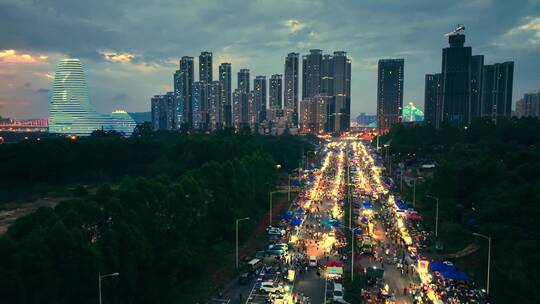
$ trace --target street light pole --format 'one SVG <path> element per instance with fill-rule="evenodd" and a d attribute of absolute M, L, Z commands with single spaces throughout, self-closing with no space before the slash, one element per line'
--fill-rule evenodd
<path fill-rule="evenodd" d="M 248 220 L 251 218 L 247 217 L 246 218 L 236 219 L 236 269 L 238 269 L 239 265 L 239 222 L 243 220 Z"/>
<path fill-rule="evenodd" d="M 473 235 L 483 238 L 488 240 L 488 253 L 487 272 L 487 280 L 486 293 L 489 294 L 490 284 L 490 272 L 491 254 L 491 238 L 490 236 L 486 236 L 478 233 L 473 233 Z"/>
<path fill-rule="evenodd" d="M 439 208 L 439 199 L 440 198 L 429 195 L 426 195 L 426 197 L 432 198 L 436 200 L 436 215 L 435 232 L 435 236 L 437 239 L 438 235 L 438 226 Z"/>
<path fill-rule="evenodd" d="M 272 208 L 273 202 L 272 197 L 273 199 L 273 193 L 277 193 L 282 191 L 277 190 L 275 191 L 271 191 L 270 193 L 270 197 L 269 208 L 270 206 L 269 213 L 269 224 L 271 227 L 272 223 Z"/>
<path fill-rule="evenodd" d="M 351 281 L 354 281 L 354 232 L 351 228 Z"/>
<path fill-rule="evenodd" d="M 413 208 L 415 208 L 415 204 L 416 190 L 416 179 L 417 181 L 416 177 L 413 181 Z"/>
<path fill-rule="evenodd" d="M 98 282 L 99 300 L 99 304 L 102 304 L 102 301 L 101 280 L 104 278 L 116 276 L 117 276 L 120 274 L 117 272 L 114 273 L 103 275 L 102 276 L 100 272 L 98 272 Z"/>
<path fill-rule="evenodd" d="M 347 193 L 349 204 L 349 229 L 352 229 L 352 202 L 350 192 L 350 161 L 347 154 Z"/>
<path fill-rule="evenodd" d="M 288 174 L 288 201 L 290 201 L 291 197 L 290 199 L 291 185 L 291 176 L 292 175 Z"/>
<path fill-rule="evenodd" d="M 275 191 L 271 191 L 270 194 L 269 211 L 269 224 L 271 227 L 272 223 L 272 196 L 274 192 Z"/>

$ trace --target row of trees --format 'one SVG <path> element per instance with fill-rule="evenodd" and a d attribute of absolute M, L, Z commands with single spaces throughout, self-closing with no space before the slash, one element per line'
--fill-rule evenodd
<path fill-rule="evenodd" d="M 175 134 L 154 134 L 144 137 L 127 139 L 106 135 L 72 141 L 62 139 L 30 143 L 26 142 L 0 149 L 5 171 L 12 174 L 15 181 L 29 183 L 51 179 L 60 185 L 76 181 L 96 183 L 100 177 L 115 184 L 106 183 L 93 192 L 78 191 L 75 197 L 52 208 L 41 208 L 34 213 L 18 219 L 0 239 L 0 292 L 4 303 L 97 303 L 97 273 L 119 272 L 120 276 L 103 280 L 103 293 L 107 303 L 189 303 L 204 302 L 207 295 L 215 286 L 212 277 L 234 263 L 235 219 L 248 216 L 254 219 L 261 218 L 268 208 L 268 191 L 272 189 L 278 175 L 277 162 L 282 165 L 282 170 L 290 169 L 299 162 L 303 149 L 308 150 L 311 145 L 303 138 L 287 136 L 277 137 L 226 134 L 179 136 Z M 242 224 L 240 239 L 245 239 L 256 223 L 250 220 Z M 36 168 L 40 168 L 34 176 L 26 176 Z"/>
<path fill-rule="evenodd" d="M 227 130 L 209 135 L 182 135 L 164 132 L 148 134 L 144 136 L 128 138 L 98 133 L 88 138 L 78 138 L 74 140 L 67 138 L 55 138 L 44 140 L 24 140 L 17 144 L 8 144 L 0 145 L 0 203 L 12 199 L 21 193 L 32 192 L 35 187 L 44 185 L 92 184 L 98 181 L 117 182 L 124 176 L 153 176 L 157 174 L 163 174 L 174 178 L 209 161 L 224 161 L 261 151 L 269 153 L 276 162 L 282 165 L 284 171 L 297 167 L 302 151 L 312 149 L 307 139 L 290 136 L 273 137 L 247 134 L 238 135 Z"/>
<path fill-rule="evenodd" d="M 439 236 L 451 251 L 460 249 L 467 244 L 477 241 L 482 250 L 472 259 L 457 260 L 481 283 L 485 285 L 487 246 L 487 241 L 475 239 L 471 232 L 478 232 L 492 237 L 492 254 L 491 295 L 497 303 L 525 302 L 540 298 L 540 274 L 537 270 L 540 266 L 540 233 L 537 228 L 540 223 L 540 150 L 540 121 L 536 119 L 510 119 L 494 124 L 488 121 L 477 121 L 467 129 L 459 129 L 446 126 L 439 130 L 423 127 L 407 129 L 398 127 L 389 136 L 392 152 L 404 154 L 413 152 L 419 157 L 433 158 L 438 162 L 433 177 L 417 188 L 417 206 L 426 217 L 426 223 L 434 223 L 435 209 L 434 201 L 426 198 L 418 193 L 427 193 L 440 197 L 439 220 Z"/>

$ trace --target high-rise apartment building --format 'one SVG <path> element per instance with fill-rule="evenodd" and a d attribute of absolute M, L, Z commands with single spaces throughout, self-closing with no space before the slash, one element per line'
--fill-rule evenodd
<path fill-rule="evenodd" d="M 327 112 L 328 117 L 327 126 L 327 130 L 330 132 L 341 132 L 349 130 L 350 126 L 350 108 L 351 76 L 351 61 L 346 57 L 346 52 L 338 51 L 333 54 L 331 66 L 332 66 L 331 81 L 332 84 L 330 90 L 331 90 L 330 94 L 323 92 L 324 93 L 331 97 Z"/>
<path fill-rule="evenodd" d="M 264 121 L 266 118 L 267 96 L 267 85 L 266 76 L 256 76 L 254 83 L 254 90 L 253 88 L 255 106 L 257 110 L 257 121 L 260 122 Z"/>
<path fill-rule="evenodd" d="M 249 120 L 248 121 L 249 109 L 249 102 L 248 97 L 249 93 L 242 90 L 243 89 L 238 88 L 233 91 L 233 125 L 235 129 L 240 129 L 248 124 Z"/>
<path fill-rule="evenodd" d="M 256 95 L 254 91 L 250 91 L 247 95 L 247 125 L 251 128 L 249 129 L 254 130 L 257 128 L 259 121 L 260 106 L 257 104 Z"/>
<path fill-rule="evenodd" d="M 305 99 L 300 102 L 300 129 L 302 133 L 322 133 L 326 131 L 327 113 L 327 96 L 323 95 L 318 95 L 313 97 L 309 97 Z"/>
<path fill-rule="evenodd" d="M 284 83 L 284 107 L 286 112 L 289 117 L 292 117 L 292 122 L 294 126 L 298 126 L 298 93 L 299 57 L 299 53 L 289 53 L 285 60 Z"/>
<path fill-rule="evenodd" d="M 516 116 L 521 117 L 540 117 L 540 92 L 536 93 L 528 93 L 524 94 L 523 98 L 516 102 Z"/>
<path fill-rule="evenodd" d="M 243 92 L 247 94 L 250 90 L 250 70 L 248 69 L 240 69 L 240 70 L 237 75 L 237 88 Z"/>
<path fill-rule="evenodd" d="M 221 127 L 232 127 L 232 82 L 231 63 L 221 63 L 219 67 L 219 73 L 220 95 L 220 104 L 219 106 L 220 110 L 220 119 L 219 119 Z"/>
<path fill-rule="evenodd" d="M 312 97 L 320 93 L 321 85 L 321 74 L 322 54 L 322 50 L 318 49 L 312 49 L 308 55 L 304 55 L 302 59 L 302 64 L 303 68 L 302 73 L 302 100 L 308 97 Z"/>
<path fill-rule="evenodd" d="M 97 130 L 116 131 L 126 136 L 131 135 L 136 125 L 135 121 L 124 111 L 115 111 L 108 115 L 101 114 L 97 112 L 90 102 L 87 84 L 84 70 L 79 59 L 68 58 L 60 60 L 55 71 L 50 99 L 48 128 L 50 133 L 84 136 L 90 135 L 93 131 Z"/>
<path fill-rule="evenodd" d="M 471 55 L 470 91 L 470 121 L 476 118 L 481 116 L 481 104 L 483 75 L 484 59 L 484 55 Z"/>
<path fill-rule="evenodd" d="M 381 134 L 385 134 L 389 132 L 393 125 L 400 123 L 402 118 L 403 98 L 403 91 L 404 59 L 381 59 L 378 63 L 378 78 L 377 101 L 377 109 L 378 131 Z"/>
<path fill-rule="evenodd" d="M 189 127 L 194 127 L 193 118 L 194 117 L 193 110 L 193 94 L 194 72 L 194 68 L 193 57 L 187 56 L 183 56 L 180 61 L 180 69 L 175 73 L 174 80 L 174 91 L 175 95 L 181 99 L 183 104 L 183 115 L 184 123 L 187 123 Z"/>
<path fill-rule="evenodd" d="M 174 92 L 168 92 L 164 95 L 156 95 L 151 98 L 151 110 L 152 126 L 153 130 L 172 130 L 179 129 L 182 118 L 181 104 L 178 102 L 178 98 L 176 97 Z"/>
<path fill-rule="evenodd" d="M 206 88 L 206 84 L 199 82 L 193 82 L 192 101 L 192 123 L 191 127 L 195 129 L 201 129 L 201 102 L 205 97 L 207 93 Z"/>
<path fill-rule="evenodd" d="M 425 84 L 424 107 L 424 121 L 428 124 L 432 125 L 433 127 L 438 128 L 440 123 L 441 105 L 441 93 L 442 89 L 441 82 L 441 74 L 426 74 L 425 77 Z"/>
<path fill-rule="evenodd" d="M 491 65 L 484 65 L 484 55 L 472 55 L 472 47 L 464 47 L 465 41 L 465 35 L 460 33 L 461 28 L 449 34 L 449 47 L 443 48 L 442 66 L 440 78 L 435 78 L 431 75 L 426 75 L 425 116 L 426 121 L 438 128 L 443 122 L 462 127 L 469 125 L 477 117 L 488 117 L 494 120 L 511 115 L 511 100 L 513 80 L 513 62 L 508 62 Z M 440 82 L 440 90 L 434 90 L 435 82 Z"/>
<path fill-rule="evenodd" d="M 511 113 L 514 63 L 512 62 L 506 62 L 490 65 L 485 65 L 483 71 L 482 93 L 481 108 L 481 116 L 491 118 L 494 122 L 499 118 L 506 117 L 510 117 Z"/>
<path fill-rule="evenodd" d="M 216 130 L 221 128 L 220 117 L 221 117 L 220 108 L 220 99 L 221 101 L 220 94 L 221 93 L 220 86 L 220 81 L 213 81 L 208 84 L 208 128 L 211 130 Z"/>
<path fill-rule="evenodd" d="M 212 58 L 213 56 L 211 52 L 205 52 L 201 52 L 201 53 L 199 57 L 199 81 L 203 82 L 210 83 L 213 81 L 213 71 Z"/>
<path fill-rule="evenodd" d="M 472 47 L 464 47 L 465 39 L 465 35 L 461 34 L 453 34 L 449 36 L 449 47 L 443 48 L 442 59 L 442 120 L 458 126 L 467 126 L 470 121 L 471 74 L 471 59 Z"/>
<path fill-rule="evenodd" d="M 282 99 L 282 75 L 280 74 L 273 74 L 270 79 L 269 100 L 269 109 L 273 110 L 282 109 L 282 104 L 283 106 Z"/>

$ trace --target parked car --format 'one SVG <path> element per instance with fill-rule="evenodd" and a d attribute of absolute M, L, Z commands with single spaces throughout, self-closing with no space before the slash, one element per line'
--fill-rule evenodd
<path fill-rule="evenodd" d="M 285 254 L 285 250 L 281 248 L 270 248 L 272 249 L 268 249 L 267 252 L 268 255 L 280 256 L 284 254 Z"/>
<path fill-rule="evenodd" d="M 272 227 L 268 229 L 268 234 L 273 235 L 281 235 L 279 236 L 285 235 L 286 231 L 286 230 L 280 228 Z"/>
<path fill-rule="evenodd" d="M 255 255 L 255 258 L 259 259 L 263 259 L 265 256 L 266 255 L 264 251 L 257 251 Z"/>

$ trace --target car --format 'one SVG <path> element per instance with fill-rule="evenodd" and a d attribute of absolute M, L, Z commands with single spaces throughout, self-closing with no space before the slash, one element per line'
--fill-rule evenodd
<path fill-rule="evenodd" d="M 261 292 L 270 293 L 284 293 L 285 291 L 282 285 L 279 284 L 274 282 L 262 282 L 259 288 L 259 289 Z"/>
<path fill-rule="evenodd" d="M 309 259 L 309 266 L 314 267 L 318 266 L 317 265 L 317 257 L 315 256 L 310 256 Z"/>
<path fill-rule="evenodd" d="M 248 284 L 252 277 L 252 273 L 248 272 L 244 272 L 246 273 L 242 273 L 239 277 L 238 282 L 240 285 L 244 285 Z"/>
<path fill-rule="evenodd" d="M 283 249 L 279 248 L 270 248 L 272 249 L 268 249 L 267 252 L 268 255 L 275 255 L 273 256 L 278 255 L 280 256 L 286 253 L 285 252 Z"/>
<path fill-rule="evenodd" d="M 263 259 L 265 256 L 266 255 L 264 251 L 257 251 L 255 255 L 255 258 L 259 259 Z"/>
<path fill-rule="evenodd" d="M 279 243 L 277 244 L 273 244 L 269 245 L 269 249 L 281 249 L 288 252 L 289 248 L 288 244 L 283 243 Z"/>
<path fill-rule="evenodd" d="M 334 288 L 332 297 L 333 301 L 338 301 L 343 300 L 343 288 L 342 284 L 338 283 L 334 283 Z"/>
<path fill-rule="evenodd" d="M 278 235 L 282 236 L 285 235 L 286 231 L 286 230 L 278 228 L 273 227 L 268 229 L 268 234 L 273 235 Z"/>

